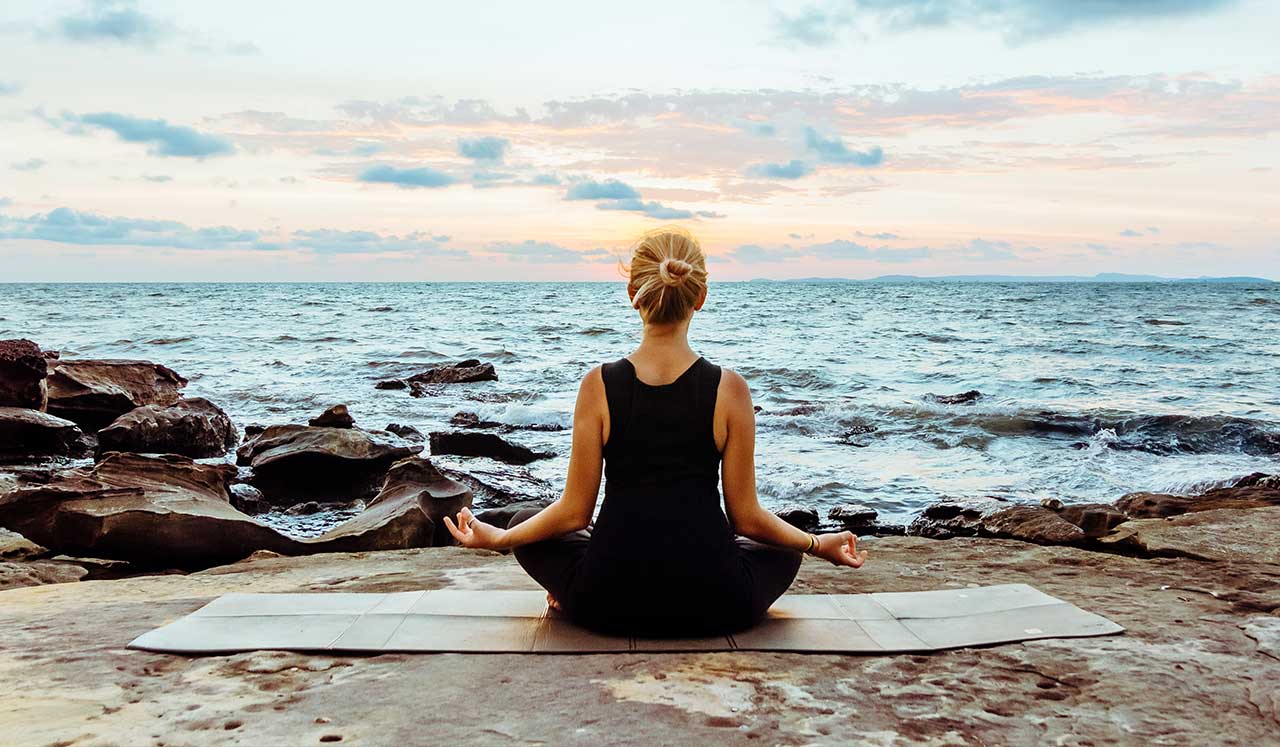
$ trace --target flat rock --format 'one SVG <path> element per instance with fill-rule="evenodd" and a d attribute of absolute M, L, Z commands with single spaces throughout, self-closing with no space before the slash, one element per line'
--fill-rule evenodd
<path fill-rule="evenodd" d="M 523 465 L 539 459 L 550 458 L 552 454 L 545 452 L 538 452 L 521 445 L 515 444 L 493 433 L 456 431 L 452 432 L 433 432 L 429 435 L 431 454 L 444 454 L 487 457 L 511 464 Z"/>
<path fill-rule="evenodd" d="M 897 537 L 868 541 L 869 561 L 856 571 L 806 557 L 793 588 L 796 593 L 913 591 L 1024 582 L 1127 627 L 1124 635 L 1072 640 L 1044 640 L 923 655 L 858 656 L 748 652 L 570 655 L 313 655 L 267 651 L 208 657 L 173 656 L 125 649 L 127 641 L 230 592 L 391 592 L 424 589 L 538 589 L 510 556 L 456 547 L 288 558 L 259 554 L 254 559 L 185 576 L 159 576 L 0 591 L 0 705 L 8 741 L 20 744 L 325 744 L 415 744 L 424 741 L 423 693 L 431 693 L 431 713 L 469 713 L 474 718 L 433 720 L 428 742 L 453 745 L 539 744 L 575 746 L 677 744 L 1074 745 L 1271 744 L 1278 729 L 1280 662 L 1271 654 L 1280 574 L 1274 564 L 1244 559 L 1229 564 L 1177 558 L 1149 559 L 995 539 Z M 1265 541 L 1280 546 L 1276 522 L 1260 530 Z"/>
<path fill-rule="evenodd" d="M 169 406 L 147 405 L 129 411 L 98 432 L 98 454 L 113 451 L 123 451 L 149 453 L 170 453 L 196 458 L 207 458 L 221 456 L 234 446 L 239 438 L 228 414 L 207 399 L 196 397 L 182 399 Z"/>
<path fill-rule="evenodd" d="M 0 407 L 26 408 L 43 411 L 47 404 L 47 361 L 38 344 L 28 339 L 0 339 Z"/>
<path fill-rule="evenodd" d="M 28 560 L 44 554 L 48 551 L 41 546 L 27 539 L 18 533 L 5 529 L 0 529 L 0 559 L 11 560 Z"/>
<path fill-rule="evenodd" d="M 82 566 L 67 562 L 48 560 L 38 560 L 34 561 L 0 561 L 0 590 L 42 585 L 78 582 L 89 574 L 89 570 Z"/>
<path fill-rule="evenodd" d="M 90 448 L 83 432 L 74 422 L 34 409 L 10 407 L 0 407 L 0 461 L 55 457 L 79 457 L 87 454 Z"/>
<path fill-rule="evenodd" d="M 178 401 L 181 390 L 188 381 L 169 368 L 149 361 L 102 359 L 68 360 L 51 361 L 48 379 L 48 412 L 71 420 L 84 427 L 94 429 L 102 428 L 120 416 L 135 408 L 147 405 L 168 406 Z"/>
<path fill-rule="evenodd" d="M 237 453 L 237 463 L 252 467 L 253 475 L 248 481 L 261 490 L 274 505 L 289 505 L 304 500 L 332 498 L 349 501 L 375 494 L 390 464 L 423 450 L 422 445 L 410 445 L 390 434 L 353 428 L 341 428 L 295 425 L 272 425 L 241 446 Z"/>
<path fill-rule="evenodd" d="M 1280 506 L 1248 509 L 1220 509 L 1192 512 L 1165 519 L 1142 519 L 1126 522 L 1100 541 L 1103 545 L 1117 550 L 1147 556 L 1185 557 L 1205 560 L 1262 562 L 1274 564 L 1280 569 L 1280 544 L 1276 544 L 1274 535 L 1280 527 Z"/>

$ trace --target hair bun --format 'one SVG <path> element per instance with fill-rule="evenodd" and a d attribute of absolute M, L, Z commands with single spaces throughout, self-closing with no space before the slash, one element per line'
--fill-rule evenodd
<path fill-rule="evenodd" d="M 659 276 L 662 282 L 668 286 L 681 285 L 693 270 L 693 266 L 688 262 L 670 257 L 663 259 L 659 265 Z"/>

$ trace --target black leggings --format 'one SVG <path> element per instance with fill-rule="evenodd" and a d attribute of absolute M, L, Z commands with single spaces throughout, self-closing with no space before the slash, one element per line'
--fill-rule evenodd
<path fill-rule="evenodd" d="M 743 623 L 732 627 L 740 629 L 763 618 L 767 610 L 792 584 L 800 567 L 802 554 L 798 551 L 764 544 L 736 535 L 735 541 L 752 580 L 750 595 L 750 618 Z M 558 601 L 566 600 L 566 582 L 572 575 L 572 571 L 585 555 L 592 531 L 588 528 L 515 548 L 513 553 L 523 569 Z M 537 514 L 540 509 L 519 510 L 509 521 L 509 528 Z"/>

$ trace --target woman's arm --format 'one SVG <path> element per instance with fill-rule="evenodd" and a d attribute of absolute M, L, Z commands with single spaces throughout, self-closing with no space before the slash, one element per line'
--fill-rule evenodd
<path fill-rule="evenodd" d="M 561 497 L 535 515 L 509 529 L 496 527 L 474 519 L 467 508 L 459 513 L 457 525 L 447 515 L 444 522 L 452 535 L 464 546 L 501 550 L 535 542 L 584 528 L 589 524 L 595 510 L 602 474 L 604 431 L 607 407 L 601 370 L 597 367 L 588 373 L 581 382 L 575 407 L 571 452 L 565 487 Z"/>
<path fill-rule="evenodd" d="M 850 531 L 813 536 L 789 524 L 759 505 L 756 489 L 754 461 L 755 428 L 754 411 L 749 388 L 745 380 L 735 372 L 724 369 L 717 397 L 718 424 L 723 422 L 722 483 L 728 518 L 735 533 L 763 543 L 804 551 L 816 542 L 813 553 L 835 564 L 860 567 L 866 558 L 868 552 L 856 550 L 856 538 Z"/>

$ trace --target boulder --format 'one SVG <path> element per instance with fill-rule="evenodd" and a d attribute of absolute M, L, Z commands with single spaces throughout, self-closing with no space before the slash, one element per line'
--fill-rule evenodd
<path fill-rule="evenodd" d="M 553 501 L 549 499 L 535 500 L 514 502 L 505 506 L 490 508 L 477 512 L 475 515 L 478 520 L 502 528 L 508 527 L 513 517 L 519 512 L 526 509 L 540 510 L 550 505 Z"/>
<path fill-rule="evenodd" d="M 847 530 L 854 531 L 869 528 L 875 524 L 878 514 L 875 509 L 859 504 L 842 504 L 831 509 L 828 513 L 828 518 L 835 521 Z"/>
<path fill-rule="evenodd" d="M 169 406 L 178 401 L 187 381 L 169 368 L 152 362 L 133 360 L 85 360 L 51 361 L 48 382 L 48 411 L 87 428 L 101 428 L 134 408 L 149 405 Z"/>
<path fill-rule="evenodd" d="M 397 438 L 386 433 L 355 428 L 341 428 L 295 425 L 269 426 L 260 434 L 241 446 L 237 453 L 237 463 L 252 467 L 253 473 L 248 482 L 260 489 L 274 505 L 291 505 L 300 501 L 332 498 L 349 501 L 370 496 L 376 491 L 390 465 L 398 460 L 420 452 L 422 445 L 405 445 Z"/>
<path fill-rule="evenodd" d="M 928 506 L 908 525 L 907 535 L 926 537 L 936 539 L 947 539 L 958 536 L 978 536 L 982 518 L 1009 507 L 1011 504 L 1003 499 L 992 497 L 983 498 L 947 499 Z"/>
<path fill-rule="evenodd" d="M 0 407 L 26 408 L 43 411 L 47 404 L 47 387 L 46 380 L 48 364 L 38 344 L 26 339 L 0 340 Z"/>
<path fill-rule="evenodd" d="M 512 443 L 495 434 L 480 432 L 431 432 L 430 437 L 431 454 L 449 454 L 461 456 L 476 456 L 487 457 L 508 463 L 521 465 L 553 456 L 546 452 L 536 452 L 524 446 Z"/>
<path fill-rule="evenodd" d="M 513 424 L 484 419 L 474 412 L 462 411 L 454 414 L 450 420 L 450 424 L 457 427 L 472 428 L 494 428 L 507 433 L 519 430 L 551 432 L 566 430 L 562 424 L 550 423 Z"/>
<path fill-rule="evenodd" d="M 348 410 L 347 406 L 343 404 L 339 404 L 329 408 L 325 412 L 309 421 L 309 425 L 320 427 L 349 428 L 354 427 L 354 421 Z"/>
<path fill-rule="evenodd" d="M 1184 496 L 1144 492 L 1130 493 L 1116 501 L 1115 508 L 1132 518 L 1163 518 L 1191 512 L 1230 508 L 1251 508 L 1280 505 L 1280 485 L 1275 485 L 1265 476 L 1242 487 L 1225 487 L 1213 489 L 1197 496 Z"/>
<path fill-rule="evenodd" d="M 185 457 L 173 455 L 150 456 L 113 452 L 92 467 L 64 470 L 44 485 L 21 486 L 0 497 L 0 524 L 59 553 L 126 560 L 150 567 L 198 568 L 242 558 L 256 550 L 265 549 L 291 554 L 299 551 L 299 543 L 237 511 L 229 502 L 228 487 L 236 468 L 225 464 L 199 464 Z"/>
<path fill-rule="evenodd" d="M 34 409 L 10 407 L 0 407 L 0 461 L 19 459 L 54 457 L 79 457 L 87 455 L 90 449 L 84 434 L 74 422 Z"/>
<path fill-rule="evenodd" d="M 326 551 L 344 552 L 369 549 L 425 547 L 452 544 L 453 540 L 442 520 L 444 516 L 452 516 L 472 503 L 472 492 L 464 485 L 445 476 L 426 459 L 411 457 L 397 462 L 388 470 L 381 489 L 362 513 L 308 543 L 323 546 Z"/>
<path fill-rule="evenodd" d="M 28 560 L 46 554 L 47 550 L 17 533 L 4 529 L 0 529 L 0 559 L 9 560 Z"/>
<path fill-rule="evenodd" d="M 251 515 L 265 513 L 271 510 L 272 506 L 258 489 L 246 483 L 235 483 L 230 486 L 229 493 L 229 498 L 232 505 L 241 512 Z"/>
<path fill-rule="evenodd" d="M 375 388 L 381 390 L 399 390 L 407 388 L 408 384 L 404 380 L 398 379 L 394 379 L 390 380 L 383 380 L 375 383 Z"/>
<path fill-rule="evenodd" d="M 417 429 L 411 426 L 393 423 L 386 425 L 385 430 L 406 440 L 414 442 L 422 442 L 426 440 L 425 436 Z"/>
<path fill-rule="evenodd" d="M 818 511 L 812 507 L 790 504 L 775 511 L 775 515 L 792 525 L 805 531 L 813 532 L 818 528 L 820 521 Z"/>
<path fill-rule="evenodd" d="M 206 398 L 182 398 L 172 405 L 146 405 L 129 411 L 98 432 L 98 455 L 111 451 L 178 454 L 194 458 L 205 458 L 221 456 L 234 446 L 238 439 L 236 430 L 227 414 Z"/>

